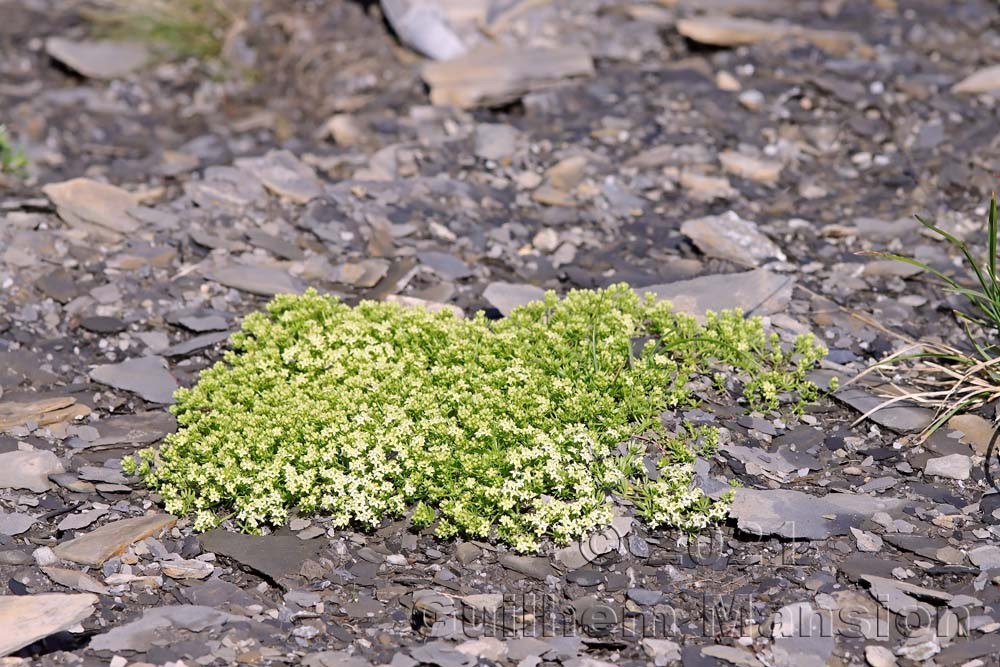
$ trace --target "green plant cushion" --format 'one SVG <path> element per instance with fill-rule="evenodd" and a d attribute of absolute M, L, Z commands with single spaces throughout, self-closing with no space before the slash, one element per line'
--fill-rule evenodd
<path fill-rule="evenodd" d="M 690 426 L 679 433 L 665 434 L 660 417 L 665 409 L 696 404 L 691 382 L 706 376 L 722 387 L 734 373 L 743 382 L 742 398 L 754 409 L 775 409 L 783 397 L 799 406 L 817 393 L 804 374 L 826 352 L 808 336 L 786 351 L 758 318 L 746 319 L 737 311 L 710 316 L 705 325 L 620 285 L 596 291 L 572 291 L 561 301 L 553 292 L 493 323 L 481 313 L 470 319 L 387 303 L 364 302 L 353 308 L 314 291 L 276 297 L 265 311 L 249 315 L 222 362 L 203 372 L 195 388 L 178 390 L 174 410 L 180 427 L 158 451 L 144 450 L 137 469 L 173 513 L 194 513 L 199 530 L 217 524 L 220 512 L 229 512 L 247 531 L 285 521 L 290 510 L 323 513 L 339 527 L 353 522 L 373 526 L 385 518 L 409 514 L 415 525 L 435 524 L 437 534 L 499 539 L 520 550 L 534 550 L 544 535 L 565 543 L 610 520 L 613 494 L 629 497 L 647 522 L 695 530 L 725 515 L 726 501 L 712 501 L 691 483 L 694 455 L 713 447 L 715 431 Z M 642 460 L 650 452 L 661 458 L 652 480 Z"/>

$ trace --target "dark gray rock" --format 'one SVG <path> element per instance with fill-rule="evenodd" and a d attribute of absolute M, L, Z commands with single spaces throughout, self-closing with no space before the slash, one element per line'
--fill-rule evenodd
<path fill-rule="evenodd" d="M 289 535 L 279 535 L 257 536 L 232 533 L 219 528 L 200 535 L 204 550 L 230 558 L 256 572 L 281 585 L 283 580 L 297 575 L 306 559 L 316 559 L 323 547 L 318 541 L 304 541 Z"/>
<path fill-rule="evenodd" d="M 90 374 L 92 380 L 115 388 L 134 392 L 146 400 L 155 403 L 171 404 L 178 385 L 174 377 L 167 369 L 167 364 L 164 358 L 155 356 L 133 358 L 117 364 L 108 364 L 95 367 Z"/>

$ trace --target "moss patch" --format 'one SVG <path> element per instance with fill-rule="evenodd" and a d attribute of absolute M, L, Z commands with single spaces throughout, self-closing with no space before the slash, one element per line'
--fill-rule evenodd
<path fill-rule="evenodd" d="M 14 144 L 5 126 L 0 123 L 0 174 L 8 174 L 22 177 L 26 175 L 28 163 L 23 151 Z"/>
<path fill-rule="evenodd" d="M 106 0 L 94 8 L 83 11 L 100 36 L 124 40 L 146 42 L 163 49 L 172 56 L 202 58 L 216 58 L 221 54 L 227 33 L 234 24 L 247 14 L 249 3 L 245 0 Z"/>
<path fill-rule="evenodd" d="M 368 524 L 409 513 L 414 524 L 434 524 L 438 534 L 500 539 L 520 550 L 532 550 L 545 535 L 565 543 L 610 520 L 613 495 L 629 497 L 647 523 L 695 530 L 725 515 L 726 503 L 709 500 L 691 483 L 694 455 L 714 448 L 715 431 L 702 427 L 666 434 L 659 418 L 664 409 L 695 405 L 691 381 L 708 376 L 724 392 L 725 378 L 736 375 L 742 382 L 742 396 L 750 408 L 771 409 L 786 401 L 797 407 L 817 394 L 804 375 L 825 352 L 811 337 L 802 337 L 786 351 L 757 318 L 745 319 L 739 311 L 710 316 L 704 326 L 621 285 L 598 291 L 573 291 L 561 300 L 552 293 L 494 323 L 480 315 L 468 320 L 387 303 L 365 302 L 353 308 L 315 292 L 274 298 L 265 312 L 249 315 L 224 360 L 205 371 L 194 389 L 180 389 L 174 409 L 181 429 L 157 451 L 143 450 L 138 468 L 148 484 L 162 495 L 170 512 L 195 514 L 200 530 L 216 524 L 219 512 L 231 512 L 247 531 L 285 520 L 290 509 L 328 514 L 336 525 Z M 647 453 L 659 454 L 659 475 L 651 480 L 642 462 Z"/>

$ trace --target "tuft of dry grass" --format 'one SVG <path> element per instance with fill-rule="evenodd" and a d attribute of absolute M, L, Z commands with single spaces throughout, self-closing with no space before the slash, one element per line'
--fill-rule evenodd
<path fill-rule="evenodd" d="M 883 392 L 884 402 L 862 416 L 859 421 L 882 409 L 901 402 L 915 403 L 936 410 L 935 418 L 922 435 L 923 441 L 957 413 L 981 407 L 1000 399 L 1000 346 L 997 342 L 1000 331 L 1000 282 L 997 275 L 998 254 L 997 241 L 998 223 L 998 206 L 995 193 L 991 199 L 986 229 L 987 253 L 983 261 L 977 260 L 968 244 L 918 216 L 917 220 L 960 252 L 971 280 L 962 282 L 914 258 L 883 252 L 871 252 L 862 254 L 897 260 L 916 266 L 942 280 L 946 289 L 965 298 L 969 306 L 969 312 L 955 312 L 956 320 L 962 324 L 969 346 L 966 350 L 943 342 L 927 341 L 912 342 L 874 365 L 851 381 L 856 381 L 874 371 L 888 381 L 889 391 Z"/>
<path fill-rule="evenodd" d="M 84 12 L 101 36 L 150 43 L 176 56 L 210 59 L 221 55 L 228 32 L 247 15 L 250 0 L 96 0 L 92 8 Z"/>

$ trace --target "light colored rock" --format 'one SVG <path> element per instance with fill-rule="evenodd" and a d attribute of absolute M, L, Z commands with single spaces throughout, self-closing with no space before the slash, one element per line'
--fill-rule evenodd
<path fill-rule="evenodd" d="M 53 550 L 56 556 L 63 560 L 98 567 L 111 557 L 121 553 L 130 545 L 135 542 L 157 534 L 174 523 L 177 518 L 166 514 L 152 514 L 144 516 L 112 522 L 71 540 L 57 545 Z"/>
<path fill-rule="evenodd" d="M 658 658 L 668 662 L 681 660 L 680 646 L 675 642 L 669 640 L 663 639 L 644 638 L 640 643 L 646 655 L 654 660 Z"/>
<path fill-rule="evenodd" d="M 921 407 L 914 403 L 905 401 L 899 401 L 889 406 L 876 410 L 869 415 L 868 419 L 897 433 L 911 433 L 920 431 L 927 427 L 934 419 L 934 411 Z M 838 390 L 833 394 L 834 398 L 848 405 L 862 414 L 866 414 L 884 403 L 887 399 L 872 393 L 866 389 L 856 386 L 851 386 Z"/>
<path fill-rule="evenodd" d="M 464 596 L 461 598 L 464 604 L 478 611 L 491 613 L 497 611 L 503 604 L 503 594 L 499 593 L 483 593 Z"/>
<path fill-rule="evenodd" d="M 852 527 L 850 530 L 856 541 L 857 547 L 859 551 L 869 553 L 875 553 L 880 551 L 883 546 L 883 540 L 877 535 Z"/>
<path fill-rule="evenodd" d="M 440 303 L 403 295 L 388 295 L 385 299 L 386 302 L 399 304 L 408 307 L 415 307 L 424 308 L 431 312 L 439 312 L 446 311 L 450 312 L 457 318 L 464 318 L 464 313 L 461 308 L 453 304 Z"/>
<path fill-rule="evenodd" d="M 421 54 L 438 61 L 447 61 L 465 54 L 467 47 L 450 22 L 445 7 L 435 2 L 407 0 L 381 0 L 381 5 L 384 15 L 398 37 L 405 44 Z"/>
<path fill-rule="evenodd" d="M 749 45 L 764 41 L 775 41 L 784 37 L 791 33 L 794 27 L 788 25 L 751 19 L 736 18 L 723 16 L 704 16 L 680 19 L 675 27 L 680 34 L 694 41 L 710 45 L 727 47 Z"/>
<path fill-rule="evenodd" d="M 961 442 L 971 444 L 977 456 L 985 456 L 994 431 L 993 425 L 987 420 L 977 415 L 969 414 L 953 416 L 948 422 L 948 428 L 962 433 Z"/>
<path fill-rule="evenodd" d="M 305 291 L 304 287 L 301 282 L 284 271 L 276 268 L 244 265 L 237 265 L 216 270 L 210 274 L 210 278 L 225 286 L 254 294 L 266 296 L 274 296 L 278 294 L 300 294 Z"/>
<path fill-rule="evenodd" d="M 903 644 L 897 651 L 899 656 L 910 660 L 916 663 L 922 663 L 929 660 L 934 656 L 941 652 L 941 647 L 936 637 L 920 642 Z"/>
<path fill-rule="evenodd" d="M 572 194 L 554 187 L 546 183 L 534 191 L 531 196 L 532 200 L 540 204 L 547 206 L 572 207 L 577 205 L 577 201 Z"/>
<path fill-rule="evenodd" d="M 745 266 L 755 266 L 768 259 L 776 259 L 783 261 L 787 258 L 778 246 L 758 230 L 755 223 L 741 218 L 732 210 L 721 215 L 705 217 L 686 221 L 681 225 L 681 232 L 693 240 L 699 249 L 708 256 L 722 259 Z"/>
<path fill-rule="evenodd" d="M 989 545 L 984 545 L 968 551 L 968 556 L 970 561 L 982 570 L 996 569 L 1000 567 L 1000 547 Z"/>
<path fill-rule="evenodd" d="M 965 480 L 970 478 L 972 464 L 971 457 L 960 454 L 952 454 L 947 456 L 929 459 L 926 463 L 924 470 L 925 475 L 935 476 L 958 480 Z"/>
<path fill-rule="evenodd" d="M 370 288 L 375 286 L 388 272 L 390 265 L 389 261 L 381 258 L 368 258 L 357 262 L 346 262 L 335 267 L 333 273 L 330 277 L 330 281 L 359 287 Z"/>
<path fill-rule="evenodd" d="M 76 41 L 56 36 L 47 38 L 45 45 L 48 54 L 71 69 L 89 78 L 100 79 L 113 79 L 122 77 L 144 66 L 150 59 L 150 53 L 144 45 L 134 42 L 96 41 Z"/>
<path fill-rule="evenodd" d="M 455 106 L 461 108 L 497 105 L 513 101 L 531 90 L 571 77 L 593 75 L 594 67 L 589 52 L 582 48 L 571 46 L 552 48 L 504 46 L 497 44 L 484 44 L 460 57 L 444 62 L 431 63 L 423 68 L 422 76 L 431 89 L 431 102 L 439 106 Z"/>
<path fill-rule="evenodd" d="M 270 191 L 295 203 L 304 204 L 321 195 L 325 189 L 323 183 L 317 176 L 313 168 L 299 160 L 295 155 L 286 150 L 274 150 L 261 157 L 243 158 L 235 160 L 235 165 L 240 169 L 251 173 Z"/>
<path fill-rule="evenodd" d="M 146 651 L 155 643 L 168 642 L 176 637 L 178 630 L 187 630 L 193 632 L 200 632 L 211 629 L 218 630 L 230 623 L 249 621 L 246 617 L 232 614 L 205 606 L 193 605 L 173 605 L 146 609 L 138 620 L 115 627 L 104 633 L 92 638 L 89 647 L 95 651 Z"/>
<path fill-rule="evenodd" d="M 759 158 L 734 151 L 725 151 L 719 154 L 720 163 L 726 171 L 738 177 L 769 185 L 777 182 L 783 169 L 781 162 Z"/>
<path fill-rule="evenodd" d="M 517 129 L 509 125 L 499 124 L 481 123 L 476 126 L 475 137 L 475 153 L 477 157 L 486 160 L 492 160 L 498 162 L 509 162 L 517 149 L 520 134 Z"/>
<path fill-rule="evenodd" d="M 862 275 L 869 277 L 900 277 L 905 278 L 914 276 L 924 272 L 921 268 L 896 260 L 874 260 L 866 263 Z"/>
<path fill-rule="evenodd" d="M 834 492 L 821 497 L 790 489 L 761 490 L 741 488 L 736 490 L 736 495 L 729 514 L 730 518 L 735 519 L 740 530 L 757 535 L 776 535 L 790 539 L 825 539 L 834 535 L 845 535 L 860 520 L 877 512 L 890 512 L 903 506 L 904 502 L 900 500 Z"/>
<path fill-rule="evenodd" d="M 1000 65 L 993 65 L 976 71 L 954 85 L 951 89 L 953 93 L 964 94 L 974 94 L 991 93 L 1000 91 Z"/>
<path fill-rule="evenodd" d="M 724 177 L 709 176 L 695 171 L 683 170 L 679 175 L 679 182 L 681 186 L 690 197 L 698 201 L 709 202 L 719 199 L 729 199 L 737 195 L 738 191 L 734 189 L 728 179 Z"/>
<path fill-rule="evenodd" d="M 548 227 L 544 227 L 533 237 L 532 244 L 536 249 L 546 254 L 554 252 L 558 248 L 560 241 L 559 234 L 554 228 Z"/>
<path fill-rule="evenodd" d="M 694 315 L 699 321 L 704 322 L 706 312 L 710 310 L 716 312 L 727 309 L 740 308 L 748 315 L 768 315 L 783 311 L 790 301 L 794 278 L 770 272 L 765 269 L 739 273 L 704 276 L 688 280 L 650 286 L 637 290 L 640 294 L 653 293 L 660 300 L 670 301 L 676 310 Z"/>
<path fill-rule="evenodd" d="M 862 579 L 868 584 L 870 596 L 881 605 L 894 613 L 905 615 L 911 613 L 931 614 L 928 618 L 933 618 L 934 608 L 924 600 L 934 601 L 936 605 L 946 604 L 952 600 L 953 596 L 945 592 L 926 588 L 905 582 L 872 575 L 862 575 Z"/>
<path fill-rule="evenodd" d="M 332 137 L 337 144 L 343 146 L 351 146 L 359 144 L 364 136 L 364 131 L 355 117 L 349 114 L 336 114 L 329 119 L 323 127 L 322 135 Z"/>
<path fill-rule="evenodd" d="M 762 42 L 773 42 L 792 37 L 802 39 L 836 55 L 845 55 L 853 51 L 864 53 L 869 51 L 857 35 L 847 32 L 811 29 L 796 25 L 776 22 L 769 22 L 752 19 L 716 15 L 686 18 L 677 22 L 677 30 L 684 36 L 697 42 L 717 46 L 730 47 L 750 45 Z"/>
<path fill-rule="evenodd" d="M 22 534 L 31 528 L 36 522 L 35 517 L 22 513 L 5 513 L 0 510 L 0 535 L 14 536 Z"/>
<path fill-rule="evenodd" d="M 762 109 L 766 101 L 764 94 L 755 89 L 749 89 L 741 92 L 738 97 L 738 101 L 742 106 L 751 111 L 758 111 Z"/>
<path fill-rule="evenodd" d="M 40 493 L 50 490 L 55 487 L 47 477 L 51 474 L 64 473 L 64 467 L 55 454 L 49 451 L 35 450 L 20 450 L 11 452 L 0 453 L 0 488 L 25 489 Z"/>
<path fill-rule="evenodd" d="M 882 646 L 873 644 L 865 647 L 865 656 L 866 660 L 871 667 L 893 667 L 897 664 L 895 656 L 891 650 Z"/>
<path fill-rule="evenodd" d="M 56 207 L 61 218 L 70 225 L 87 230 L 97 230 L 117 236 L 133 233 L 139 229 L 139 222 L 127 212 L 137 206 L 137 200 L 133 195 L 122 189 L 112 185 L 85 178 L 76 178 L 68 181 L 49 184 L 41 188 Z"/>
<path fill-rule="evenodd" d="M 758 660 L 754 654 L 745 649 L 734 646 L 720 645 L 712 645 L 702 648 L 701 652 L 702 656 L 708 656 L 738 667 L 763 667 L 763 664 Z"/>
<path fill-rule="evenodd" d="M 176 380 L 167 368 L 167 362 L 163 357 L 147 356 L 130 359 L 120 363 L 96 366 L 89 375 L 93 381 L 116 388 L 133 392 L 146 400 L 155 403 L 170 404 L 174 402 L 173 396 L 178 387 Z"/>
<path fill-rule="evenodd" d="M 20 596 L 0 596 L 0 657 L 6 656 L 49 635 L 66 630 L 77 625 L 93 613 L 98 602 L 97 596 L 92 594 L 73 594 L 45 593 L 41 594 Z"/>
<path fill-rule="evenodd" d="M 50 566 L 40 568 L 42 572 L 54 582 L 65 587 L 84 592 L 98 594 L 107 595 L 109 591 L 108 587 L 88 574 L 80 571 Z"/>
<path fill-rule="evenodd" d="M 32 558 L 39 567 L 51 566 L 56 564 L 60 561 L 51 548 L 47 546 L 39 547 L 32 552 Z"/>
<path fill-rule="evenodd" d="M 489 284 L 483 293 L 483 297 L 504 316 L 508 316 L 514 308 L 535 301 L 543 299 L 546 291 L 541 288 L 531 285 L 500 282 L 494 282 Z"/>
<path fill-rule="evenodd" d="M 190 580 L 197 580 L 204 579 L 211 575 L 215 568 L 210 563 L 195 559 L 190 559 L 186 560 L 178 557 L 173 559 L 161 561 L 161 569 L 163 574 L 173 579 Z"/>
<path fill-rule="evenodd" d="M 588 162 L 584 156 L 573 156 L 562 160 L 546 170 L 545 176 L 551 186 L 559 190 L 565 191 L 569 191 L 574 188 L 583 180 Z"/>
<path fill-rule="evenodd" d="M 721 90 L 728 92 L 736 92 L 741 90 L 742 86 L 738 79 L 729 72 L 724 70 L 722 70 L 716 73 L 715 80 L 716 86 Z"/>
<path fill-rule="evenodd" d="M 89 415 L 91 411 L 89 407 L 77 403 L 75 398 L 66 396 L 45 398 L 27 402 L 0 402 L 0 432 L 34 421 L 38 426 L 46 426 L 83 417 Z"/>
<path fill-rule="evenodd" d="M 501 662 L 506 658 L 508 650 L 506 643 L 494 637 L 485 636 L 479 639 L 471 640 L 466 641 L 456 646 L 455 650 L 465 655 L 481 658 L 497 663 Z"/>

